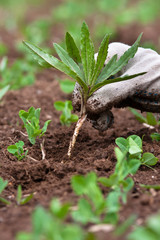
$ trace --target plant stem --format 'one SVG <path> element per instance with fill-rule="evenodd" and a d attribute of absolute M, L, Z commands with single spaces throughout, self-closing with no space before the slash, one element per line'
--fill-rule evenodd
<path fill-rule="evenodd" d="M 78 121 L 75 128 L 74 133 L 70 142 L 70 143 L 67 155 L 70 159 L 71 155 L 71 153 L 74 147 L 76 140 L 76 139 L 78 135 L 79 131 L 83 124 L 86 119 L 87 115 L 85 114 L 84 113 Z"/>

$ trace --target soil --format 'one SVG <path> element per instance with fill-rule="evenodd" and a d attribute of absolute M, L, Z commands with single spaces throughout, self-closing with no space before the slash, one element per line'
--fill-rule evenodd
<path fill-rule="evenodd" d="M 112 127 L 102 134 L 93 128 L 89 122 L 85 123 L 80 132 L 71 159 L 67 159 L 67 153 L 70 140 L 74 130 L 75 124 L 70 127 L 61 126 L 59 119 L 60 113 L 54 109 L 53 103 L 58 100 L 66 100 L 71 99 L 71 95 L 64 94 L 60 89 L 57 77 L 65 77 L 55 70 L 42 70 L 37 76 L 35 85 L 27 87 L 17 91 L 11 91 L 6 94 L 0 105 L 0 176 L 4 179 L 10 181 L 2 196 L 11 201 L 11 205 L 7 206 L 0 204 L 0 240 L 13 240 L 19 231 L 31 231 L 31 214 L 37 205 L 41 205 L 47 208 L 50 202 L 53 197 L 59 197 L 62 202 L 69 202 L 76 204 L 77 198 L 72 190 L 70 182 L 72 176 L 78 174 L 86 174 L 91 171 L 95 171 L 98 176 L 108 176 L 113 173 L 116 161 L 114 152 L 115 144 L 115 139 L 120 136 L 125 138 L 132 134 L 143 136 L 143 146 L 144 152 L 151 152 L 160 159 L 160 142 L 151 142 L 150 134 L 156 130 L 147 128 L 135 120 L 134 116 L 130 113 L 128 109 L 113 109 L 114 123 Z M 137 214 L 139 222 L 143 223 L 150 214 L 156 213 L 160 208 L 160 191 L 146 191 L 139 186 L 140 183 L 147 184 L 160 184 L 160 162 L 152 169 L 143 166 L 134 177 L 135 185 L 133 191 L 129 193 L 127 204 L 122 206 L 120 212 L 120 221 L 123 221 L 133 213 Z M 27 110 L 32 106 L 41 108 L 41 121 L 42 127 L 46 120 L 51 119 L 52 121 L 48 128 L 45 138 L 45 147 L 46 157 L 43 161 L 40 147 L 40 140 L 38 139 L 35 145 L 32 146 L 24 135 L 25 131 L 22 127 L 22 123 L 18 115 L 19 110 L 23 109 Z M 7 147 L 20 140 L 24 141 L 29 157 L 21 161 L 17 161 L 14 156 L 7 152 Z M 34 197 L 30 202 L 23 206 L 16 206 L 16 200 L 17 186 L 21 183 L 23 190 L 23 194 L 34 193 Z M 125 237 L 113 237 L 108 233 L 101 231 L 97 235 L 99 240 L 111 239 L 121 240 Z M 17 57 L 17 53 L 11 52 L 10 57 Z M 108 191 L 103 188 L 104 194 Z M 8 41 L 9 38 L 4 36 Z"/>

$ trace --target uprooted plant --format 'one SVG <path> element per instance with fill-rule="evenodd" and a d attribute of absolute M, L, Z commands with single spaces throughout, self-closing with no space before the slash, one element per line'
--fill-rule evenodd
<path fill-rule="evenodd" d="M 86 106 L 88 98 L 96 91 L 100 88 L 107 84 L 115 83 L 121 81 L 127 80 L 138 76 L 145 73 L 141 73 L 129 76 L 128 75 L 112 79 L 110 78 L 121 70 L 128 62 L 131 57 L 132 59 L 137 51 L 141 36 L 141 34 L 136 41 L 123 55 L 118 61 L 117 59 L 117 55 L 114 55 L 104 67 L 104 65 L 108 52 L 109 39 L 109 35 L 106 34 L 99 48 L 97 59 L 95 61 L 95 52 L 93 42 L 92 42 L 87 24 L 83 22 L 80 35 L 81 39 L 80 50 L 78 48 L 74 40 L 71 35 L 67 31 L 66 36 L 66 50 L 59 45 L 54 42 L 54 47 L 61 61 L 53 56 L 49 55 L 43 50 L 28 42 L 24 42 L 25 45 L 31 52 L 40 65 L 44 67 L 53 67 L 63 72 L 72 78 L 80 85 L 81 101 L 81 115 L 76 125 L 74 133 L 71 141 L 69 147 L 68 154 L 69 158 L 76 141 L 76 138 L 82 125 L 87 117 Z"/>

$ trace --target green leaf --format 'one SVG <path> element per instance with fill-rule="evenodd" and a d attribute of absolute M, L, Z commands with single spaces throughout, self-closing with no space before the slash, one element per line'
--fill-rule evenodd
<path fill-rule="evenodd" d="M 21 185 L 18 185 L 17 194 L 16 200 L 18 205 L 21 203 L 22 193 L 22 189 Z"/>
<path fill-rule="evenodd" d="M 127 139 L 126 139 L 122 137 L 117 137 L 119 138 L 116 138 L 115 142 L 121 150 L 123 152 L 128 152 L 129 149 L 129 145 Z"/>
<path fill-rule="evenodd" d="M 79 118 L 78 117 L 76 114 L 72 114 L 70 118 L 70 121 L 73 122 L 77 122 Z"/>
<path fill-rule="evenodd" d="M 152 140 L 160 141 L 160 134 L 158 133 L 153 133 L 149 136 L 151 136 Z"/>
<path fill-rule="evenodd" d="M 110 60 L 105 66 L 102 70 L 99 76 L 96 81 L 96 85 L 97 84 L 104 81 L 105 80 L 109 78 L 112 74 L 112 72 L 115 67 L 115 66 L 117 59 L 117 54 L 113 56 Z"/>
<path fill-rule="evenodd" d="M 92 209 L 92 207 L 89 202 L 85 199 L 84 200 L 83 198 L 78 201 L 78 210 L 72 212 L 72 216 L 74 220 L 83 223 L 81 224 L 86 224 L 90 222 L 94 223 L 98 223 L 99 222 L 99 218 L 95 215 Z"/>
<path fill-rule="evenodd" d="M 32 44 L 28 42 L 24 42 L 24 43 L 31 52 L 34 53 L 35 56 L 38 56 L 38 60 L 39 59 L 43 60 L 43 62 L 46 62 L 51 66 L 63 72 L 72 78 L 77 81 L 84 90 L 85 92 L 88 89 L 85 83 L 79 78 L 77 74 L 73 71 L 65 64 L 56 58 L 47 53 L 41 49 Z"/>
<path fill-rule="evenodd" d="M 41 136 L 47 131 L 48 126 L 51 122 L 51 120 L 47 120 L 44 124 L 44 127 L 43 125 Z"/>
<path fill-rule="evenodd" d="M 75 86 L 75 82 L 72 81 L 68 79 L 64 79 L 66 80 L 60 80 L 60 87 L 63 92 L 68 94 L 73 92 Z"/>
<path fill-rule="evenodd" d="M 94 57 L 94 46 L 90 38 L 90 35 L 88 27 L 86 23 L 84 21 L 81 28 L 81 56 L 83 68 L 85 76 L 85 82 L 88 86 L 91 82 L 91 77 L 94 67 L 95 62 Z"/>
<path fill-rule="evenodd" d="M 143 33 L 141 33 L 134 44 L 122 55 L 115 65 L 115 69 L 113 71 L 111 75 L 115 75 L 117 73 L 127 64 L 129 60 L 135 56 L 135 54 L 137 51 L 140 41 L 142 34 Z"/>
<path fill-rule="evenodd" d="M 75 62 L 68 54 L 61 46 L 55 43 L 54 42 L 54 47 L 56 51 L 63 63 L 67 65 L 72 71 L 74 71 L 81 80 L 84 81 L 83 73 L 81 71 L 79 67 Z"/>
<path fill-rule="evenodd" d="M 142 140 L 139 136 L 135 135 L 132 135 L 127 138 L 128 142 L 130 138 L 131 139 L 137 144 L 139 148 L 142 148 Z"/>
<path fill-rule="evenodd" d="M 70 205 L 66 203 L 66 204 L 61 205 L 59 199 L 56 198 L 52 200 L 50 205 L 50 209 L 53 215 L 59 218 L 60 219 L 64 219 L 67 215 L 68 214 Z"/>
<path fill-rule="evenodd" d="M 143 154 L 142 159 L 142 163 L 146 165 L 152 166 L 156 164 L 158 162 L 158 158 L 157 158 L 151 153 L 147 152 Z"/>
<path fill-rule="evenodd" d="M 5 204 L 9 205 L 11 203 L 9 201 L 1 197 L 0 198 L 0 202 L 4 203 Z"/>
<path fill-rule="evenodd" d="M 4 179 L 0 177 L 0 195 L 7 186 L 8 184 L 8 181 L 6 180 L 2 180 Z"/>
<path fill-rule="evenodd" d="M 20 205 L 23 205 L 29 202 L 33 197 L 34 196 L 32 192 L 30 195 L 22 199 L 21 200 Z"/>
<path fill-rule="evenodd" d="M 157 125 L 157 121 L 155 117 L 152 113 L 148 112 L 147 113 L 147 118 L 146 116 L 147 120 L 147 123 L 152 126 L 153 126 Z"/>
<path fill-rule="evenodd" d="M 125 75 L 127 76 L 120 77 L 113 79 L 109 79 L 105 80 L 102 82 L 98 83 L 94 86 L 92 87 L 89 93 L 89 97 L 90 96 L 96 91 L 100 88 L 104 86 L 105 85 L 118 82 L 129 80 L 138 76 L 145 74 L 146 73 L 138 73 L 140 74 L 129 75 L 131 76 Z"/>
<path fill-rule="evenodd" d="M 141 123 L 147 123 L 147 119 L 144 117 L 142 116 L 144 115 L 142 115 L 134 109 L 130 107 L 129 108 L 129 109 L 134 115 L 137 120 Z"/>
<path fill-rule="evenodd" d="M 92 80 L 91 84 L 94 85 L 95 82 L 100 73 L 102 68 L 103 68 L 104 64 L 105 61 L 108 53 L 108 49 L 109 39 L 110 36 L 107 34 L 106 34 L 102 42 L 101 43 L 98 53 L 97 59 L 93 73 Z"/>
<path fill-rule="evenodd" d="M 140 186 L 147 189 L 151 189 L 160 190 L 160 185 L 148 185 L 140 184 Z"/>
<path fill-rule="evenodd" d="M 61 111 L 63 111 L 65 106 L 65 103 L 61 101 L 56 101 L 55 103 L 54 101 L 54 106 L 56 110 Z"/>
<path fill-rule="evenodd" d="M 67 51 L 69 55 L 75 62 L 79 64 L 81 63 L 81 59 L 79 51 L 76 45 L 74 40 L 71 35 L 67 32 L 66 35 L 66 43 Z"/>
<path fill-rule="evenodd" d="M 129 171 L 129 173 L 134 175 L 137 171 L 141 165 L 141 161 L 138 159 L 130 159 L 128 163 Z"/>
<path fill-rule="evenodd" d="M 8 152 L 14 154 L 18 151 L 18 149 L 16 145 L 11 145 L 7 147 Z"/>
<path fill-rule="evenodd" d="M 129 143 L 129 153 L 132 155 L 138 154 L 142 152 L 142 150 L 135 141 L 131 138 L 128 139 Z"/>
<path fill-rule="evenodd" d="M 85 193 L 86 189 L 86 182 L 84 177 L 80 175 L 76 175 L 71 178 L 71 182 L 72 188 L 77 195 L 81 195 Z"/>

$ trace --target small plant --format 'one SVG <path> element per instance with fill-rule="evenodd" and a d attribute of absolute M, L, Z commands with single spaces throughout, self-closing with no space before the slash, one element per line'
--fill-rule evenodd
<path fill-rule="evenodd" d="M 94 172 L 89 173 L 85 176 L 77 175 L 72 177 L 71 184 L 72 182 L 72 187 L 74 192 L 78 195 L 83 197 L 78 200 L 78 209 L 72 212 L 72 216 L 75 220 L 81 222 L 82 224 L 93 223 L 102 223 L 117 224 L 119 219 L 119 212 L 121 204 L 119 203 L 122 201 L 124 205 L 127 201 L 127 193 L 134 187 L 134 182 L 132 178 L 127 176 L 130 174 L 135 174 L 138 169 L 134 164 L 128 162 L 126 154 L 119 149 L 115 147 L 115 152 L 117 161 L 114 173 L 107 178 L 103 177 L 98 178 Z M 100 188 L 98 185 L 98 182 L 111 189 L 106 198 L 104 197 Z"/>
<path fill-rule="evenodd" d="M 78 120 L 78 116 L 74 114 L 71 114 L 72 109 L 73 111 L 72 102 L 70 101 L 61 102 L 63 101 L 58 101 L 54 103 L 54 106 L 56 110 L 61 111 L 62 111 L 62 113 L 60 117 L 60 121 L 62 125 L 70 126 L 71 124 L 71 123 L 79 121 Z"/>
<path fill-rule="evenodd" d="M 10 202 L 5 199 L 6 198 L 1 197 L 1 195 L 3 191 L 7 186 L 8 185 L 8 181 L 6 180 L 2 180 L 4 179 L 0 177 L 0 202 L 1 202 L 5 204 L 10 204 Z"/>
<path fill-rule="evenodd" d="M 7 151 L 8 149 L 8 152 L 14 155 L 19 161 L 26 157 L 28 152 L 28 150 L 24 151 L 23 146 L 24 146 L 24 142 L 23 141 L 19 141 L 13 145 L 8 146 Z"/>
<path fill-rule="evenodd" d="M 149 217 L 146 222 L 144 226 L 136 226 L 132 232 L 128 235 L 127 239 L 130 240 L 140 240 L 144 239 L 151 240 L 159 240 L 160 238 L 160 213 L 156 213 L 158 214 Z"/>
<path fill-rule="evenodd" d="M 158 158 L 156 158 L 153 154 L 148 152 L 144 153 L 143 154 L 142 144 L 142 140 L 139 136 L 135 135 L 131 135 L 126 139 L 122 137 L 117 138 L 115 141 L 117 145 L 118 145 L 122 152 L 126 153 L 128 156 L 128 160 L 133 162 L 133 159 L 138 165 L 138 161 L 140 165 L 152 166 L 156 164 L 158 162 Z"/>
<path fill-rule="evenodd" d="M 27 111 L 29 112 L 23 111 L 25 110 L 20 110 L 19 112 L 19 116 L 22 120 L 26 129 L 30 143 L 34 145 L 37 137 L 42 138 L 47 130 L 49 123 L 50 125 L 51 120 L 47 120 L 42 128 L 40 128 L 39 117 L 40 119 L 40 113 L 41 109 L 40 108 L 34 109 L 36 108 L 32 107 Z M 42 154 L 42 160 L 46 159 L 45 158 L 44 141 L 44 137 L 40 145 Z"/>
<path fill-rule="evenodd" d="M 152 140 L 160 141 L 160 133 L 153 133 L 149 136 L 151 136 Z"/>
<path fill-rule="evenodd" d="M 32 193 L 27 196 L 23 198 L 22 197 L 22 189 L 21 185 L 18 185 L 17 192 L 17 198 L 16 196 L 17 205 L 23 205 L 27 203 L 33 198 L 33 194 Z"/>
<path fill-rule="evenodd" d="M 87 99 L 97 90 L 107 84 L 115 83 L 121 81 L 127 80 L 139 76 L 145 73 L 141 73 L 130 76 L 125 76 L 113 79 L 109 79 L 122 69 L 128 62 L 130 58 L 133 58 L 137 50 L 140 41 L 141 35 L 139 36 L 137 40 L 129 50 L 125 52 L 123 56 L 117 61 L 117 55 L 114 55 L 104 68 L 104 63 L 106 59 L 108 52 L 109 36 L 107 33 L 101 44 L 98 52 L 98 56 L 96 62 L 94 55 L 95 54 L 93 42 L 92 42 L 87 24 L 84 21 L 81 28 L 81 47 L 80 45 L 81 53 L 78 49 L 74 40 L 71 35 L 67 31 L 66 36 L 66 47 L 67 51 L 59 45 L 55 43 L 54 47 L 61 60 L 61 61 L 54 57 L 48 54 L 43 50 L 28 42 L 24 42 L 25 45 L 33 55 L 40 65 L 44 67 L 53 67 L 63 72 L 72 78 L 77 81 L 80 86 L 81 100 L 81 116 L 75 128 L 75 131 L 69 147 L 68 154 L 69 158 L 71 156 L 71 152 L 75 144 L 78 133 L 87 116 L 86 107 Z"/>
<path fill-rule="evenodd" d="M 26 240 L 39 239 L 43 239 L 48 240 L 52 239 L 59 240 L 57 239 L 66 240 L 81 240 L 94 239 L 92 238 L 87 238 L 88 234 L 83 231 L 80 226 L 79 226 L 75 224 L 69 224 L 64 223 L 64 220 L 69 212 L 69 205 L 67 204 L 61 205 L 58 199 L 53 199 L 51 202 L 49 211 L 46 210 L 42 207 L 37 207 L 32 216 L 32 229 L 33 229 L 31 233 L 27 233 L 23 232 L 17 234 L 16 240 L 21 240 L 28 239 Z"/>
<path fill-rule="evenodd" d="M 10 85 L 10 89 L 15 90 L 22 88 L 28 85 L 32 85 L 33 84 L 35 80 L 34 73 L 35 70 L 33 66 L 26 61 L 19 59 L 15 61 L 14 62 L 9 68 L 8 65 L 8 58 L 4 56 L 0 64 L 0 73 L 1 75 L 0 88 L 3 88 L 9 85 Z"/>
<path fill-rule="evenodd" d="M 135 109 L 131 108 L 129 108 L 130 110 L 134 115 L 137 120 L 141 123 L 145 123 L 152 126 L 160 125 L 160 121 L 157 121 L 157 120 L 153 114 L 153 113 L 148 112 L 146 113 L 146 117 L 145 117 L 137 111 Z"/>
<path fill-rule="evenodd" d="M 23 111 L 25 110 L 20 110 L 19 112 L 19 116 L 22 120 L 26 129 L 28 135 L 29 141 L 32 143 L 30 144 L 35 144 L 36 140 L 37 137 L 41 138 L 45 133 L 49 124 L 51 121 L 52 120 L 47 120 L 44 124 L 43 128 L 41 130 L 40 127 L 39 121 L 41 108 L 34 109 L 36 108 L 32 107 L 27 111 L 29 112 Z"/>

